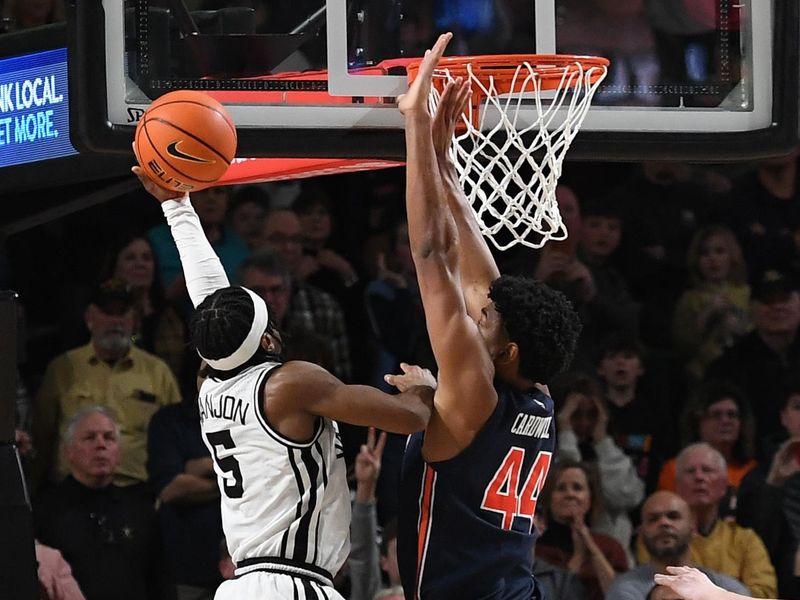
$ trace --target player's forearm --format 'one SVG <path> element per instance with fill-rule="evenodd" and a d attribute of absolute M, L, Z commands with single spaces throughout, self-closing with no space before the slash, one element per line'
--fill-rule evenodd
<path fill-rule="evenodd" d="M 448 205 L 456 223 L 459 239 L 461 276 L 464 286 L 480 286 L 488 289 L 490 283 L 500 276 L 499 270 L 482 233 L 476 217 L 462 188 L 454 165 L 449 157 L 438 157 L 438 164 Z"/>
<path fill-rule="evenodd" d="M 429 257 L 434 254 L 441 255 L 448 253 L 454 246 L 457 240 L 455 225 L 442 193 L 443 186 L 437 165 L 430 131 L 431 121 L 429 115 L 415 114 L 407 117 L 405 123 L 407 154 L 406 199 L 410 246 L 415 259 Z"/>
<path fill-rule="evenodd" d="M 199 219 L 187 196 L 183 198 L 164 201 L 161 206 L 168 223 L 179 253 L 186 281 L 186 286 L 190 296 L 193 306 L 197 307 L 207 296 L 230 285 L 220 261 L 207 239 Z"/>

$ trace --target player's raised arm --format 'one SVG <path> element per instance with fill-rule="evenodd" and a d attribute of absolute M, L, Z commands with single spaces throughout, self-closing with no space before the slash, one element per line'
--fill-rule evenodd
<path fill-rule="evenodd" d="M 441 97 L 436 113 L 433 118 L 432 132 L 435 155 L 447 203 L 456 223 L 459 239 L 459 265 L 462 284 L 469 315 L 477 322 L 480 317 L 480 311 L 485 303 L 491 282 L 501 275 L 499 270 L 481 231 L 477 220 L 459 182 L 457 172 L 449 152 L 456 126 L 471 97 L 470 81 L 463 81 L 460 85 L 448 86 Z"/>
<path fill-rule="evenodd" d="M 422 61 L 416 78 L 405 95 L 399 98 L 398 106 L 405 118 L 407 154 L 407 179 L 406 196 L 409 239 L 424 307 L 429 336 L 438 367 L 439 386 L 426 439 L 426 448 L 430 449 L 435 440 L 440 440 L 439 448 L 449 450 L 436 454 L 440 459 L 467 446 L 476 432 L 481 428 L 496 405 L 497 395 L 493 387 L 494 365 L 476 324 L 468 314 L 461 284 L 458 231 L 444 192 L 442 178 L 437 164 L 431 130 L 432 119 L 427 106 L 433 72 L 452 34 L 446 34 L 441 36 Z"/>
<path fill-rule="evenodd" d="M 179 253 L 187 287 L 192 303 L 195 308 L 209 295 L 218 290 L 229 286 L 230 284 L 219 259 L 207 239 L 199 219 L 190 202 L 188 193 L 178 193 L 161 188 L 148 178 L 141 167 L 135 165 L 131 170 L 139 179 L 145 189 L 158 200 L 169 225 Z"/>

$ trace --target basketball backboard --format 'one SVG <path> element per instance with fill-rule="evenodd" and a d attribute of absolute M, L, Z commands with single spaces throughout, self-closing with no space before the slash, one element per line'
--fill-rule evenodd
<path fill-rule="evenodd" d="M 786 153 L 798 140 L 798 0 L 391 0 L 298 0 L 280 3 L 252 0 L 205 2 L 202 10 L 190 10 L 184 0 L 105 0 L 75 3 L 70 68 L 78 144 L 97 150 L 127 152 L 136 122 L 151 101 L 171 89 L 196 89 L 208 92 L 226 105 L 238 127 L 240 156 L 404 158 L 402 122 L 394 101 L 407 87 L 406 60 L 420 55 L 440 31 L 455 32 L 448 52 L 457 55 L 555 53 L 601 55 L 611 60 L 610 70 L 569 153 L 570 158 L 613 160 L 664 159 L 722 161 Z"/>

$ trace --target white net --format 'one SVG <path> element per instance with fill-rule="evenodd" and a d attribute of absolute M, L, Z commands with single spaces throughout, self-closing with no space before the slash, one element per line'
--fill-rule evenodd
<path fill-rule="evenodd" d="M 509 93 L 499 92 L 494 77 L 476 74 L 471 64 L 465 65 L 475 95 L 477 90 L 485 99 L 480 106 L 471 106 L 463 118 L 467 130 L 455 134 L 450 150 L 462 186 L 472 206 L 483 233 L 501 251 L 518 244 L 540 249 L 548 240 L 564 240 L 568 235 L 558 209 L 555 192 L 565 154 L 583 122 L 595 92 L 606 73 L 606 66 L 585 66 L 577 60 L 563 68 L 560 81 L 555 87 L 543 85 L 539 66 L 524 61 L 515 68 Z M 440 89 L 433 85 L 429 102 L 433 114 L 440 98 Z M 434 75 L 447 81 L 455 79 L 448 68 L 440 68 Z"/>

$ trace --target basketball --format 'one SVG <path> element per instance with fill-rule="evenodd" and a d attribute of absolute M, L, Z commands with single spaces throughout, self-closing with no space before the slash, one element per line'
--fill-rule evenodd
<path fill-rule="evenodd" d="M 137 125 L 135 136 L 135 149 L 139 163 L 149 178 L 161 187 L 170 191 L 186 192 L 197 191 L 212 186 L 226 171 L 235 155 L 237 142 L 236 126 L 221 103 L 206 94 L 196 91 L 180 90 L 165 94 L 150 105 Z"/>

